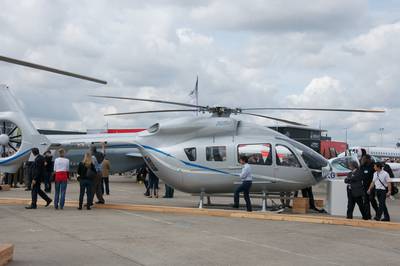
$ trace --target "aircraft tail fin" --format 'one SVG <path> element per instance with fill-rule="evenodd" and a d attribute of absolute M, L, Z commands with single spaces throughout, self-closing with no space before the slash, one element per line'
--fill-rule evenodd
<path fill-rule="evenodd" d="M 46 136 L 40 134 L 29 119 L 25 115 L 17 100 L 8 87 L 4 85 L 0 85 L 0 172 L 15 173 L 24 161 L 28 160 L 32 148 L 37 147 L 40 151 L 42 153 L 48 148 L 50 144 Z"/>

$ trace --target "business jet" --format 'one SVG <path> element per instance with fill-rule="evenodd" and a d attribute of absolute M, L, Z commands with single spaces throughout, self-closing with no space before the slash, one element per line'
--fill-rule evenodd
<path fill-rule="evenodd" d="M 378 158 L 385 158 L 400 159 L 400 149 L 398 148 L 382 147 L 363 147 L 357 146 L 359 147 L 350 147 L 347 151 L 342 153 L 338 155 L 339 157 L 352 154 L 356 154 L 359 158 L 360 157 L 364 154 L 369 154 Z"/>
<path fill-rule="evenodd" d="M 242 108 L 212 107 L 159 100 L 106 96 L 95 96 L 111 100 L 130 100 L 182 106 L 186 109 L 171 109 L 112 114 L 108 115 L 125 115 L 164 112 L 195 112 L 210 113 L 210 116 L 184 117 L 169 121 L 156 123 L 144 131 L 137 133 L 115 134 L 62 135 L 45 136 L 40 134 L 23 112 L 16 99 L 7 86 L 0 86 L 0 147 L 0 171 L 14 173 L 28 157 L 32 148 L 37 147 L 43 152 L 50 149 L 65 148 L 68 152 L 67 156 L 76 161 L 81 160 L 84 152 L 91 146 L 104 147 L 115 171 L 121 172 L 138 168 L 145 164 L 168 184 L 179 190 L 189 193 L 225 193 L 234 191 L 240 182 L 239 174 L 242 169 L 238 159 L 242 155 L 249 156 L 253 171 L 253 192 L 271 192 L 294 191 L 313 185 L 330 175 L 331 166 L 326 159 L 316 152 L 302 144 L 266 127 L 231 117 L 235 115 L 249 115 L 271 119 L 291 124 L 299 125 L 299 123 L 283 119 L 253 113 L 249 111 L 274 110 L 302 110 L 368 112 L 384 112 L 380 110 L 350 109 L 281 108 Z M 97 79 L 58 70 L 34 64 L 7 58 L 6 61 L 97 82 Z"/>

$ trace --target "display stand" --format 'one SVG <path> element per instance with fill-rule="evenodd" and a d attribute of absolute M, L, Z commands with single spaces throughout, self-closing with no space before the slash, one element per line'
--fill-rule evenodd
<path fill-rule="evenodd" d="M 347 185 L 344 181 L 344 179 L 331 179 L 327 181 L 327 196 L 326 211 L 331 215 L 342 216 L 346 216 L 348 199 L 347 198 Z M 353 217 L 361 217 L 361 214 L 357 205 L 356 205 L 353 212 Z"/>

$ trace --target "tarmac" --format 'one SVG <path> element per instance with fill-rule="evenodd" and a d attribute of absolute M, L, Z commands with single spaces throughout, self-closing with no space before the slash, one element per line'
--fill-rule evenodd
<path fill-rule="evenodd" d="M 67 207 L 63 210 L 56 210 L 51 207 L 40 207 L 36 210 L 26 210 L 20 205 L 0 205 L 0 243 L 13 243 L 15 247 L 14 260 L 8 265 L 194 265 L 400 265 L 400 230 L 375 229 L 333 225 L 219 217 L 105 209 L 78 210 L 74 207 Z M 121 204 L 141 204 L 184 207 L 197 207 L 198 197 L 175 191 L 175 199 L 147 198 L 143 196 L 143 185 L 135 183 L 133 178 L 113 176 L 110 185 L 111 195 L 106 195 L 106 203 Z M 0 198 L 30 198 L 30 193 L 18 188 L 10 191 L 0 191 Z M 78 200 L 78 184 L 73 182 L 68 185 L 67 200 Z M 232 198 L 211 198 L 217 209 L 221 207 L 229 209 Z M 400 221 L 398 200 L 389 202 L 389 210 L 394 220 Z M 317 190 L 317 195 L 323 198 L 323 189 Z M 255 198 L 254 203 L 259 204 L 259 200 Z"/>

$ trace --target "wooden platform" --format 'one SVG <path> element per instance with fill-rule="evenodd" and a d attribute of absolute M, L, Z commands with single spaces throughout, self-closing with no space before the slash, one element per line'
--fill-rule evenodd
<path fill-rule="evenodd" d="M 278 221 L 300 222 L 320 224 L 340 225 L 360 227 L 385 229 L 394 230 L 400 230 L 400 223 L 390 222 L 366 221 L 358 219 L 348 219 L 326 215 L 318 214 L 306 214 L 302 215 L 294 214 L 278 214 L 270 212 L 252 212 L 225 210 L 205 209 L 178 207 L 164 206 L 146 205 L 124 204 L 106 204 L 102 205 L 95 205 L 95 209 L 110 209 L 130 211 L 149 212 L 166 213 L 173 214 L 192 215 L 211 216 L 218 217 L 239 218 L 256 219 Z M 10 198 L 0 198 L 0 205 L 28 205 L 31 201 L 30 199 Z M 66 201 L 65 207 L 72 207 L 76 208 L 78 205 L 78 201 Z M 38 206 L 44 206 L 46 202 L 42 201 L 38 201 Z"/>
<path fill-rule="evenodd" d="M 10 244 L 0 244 L 0 266 L 3 266 L 7 264 L 12 261 L 13 257 L 14 249 L 14 245 Z"/>
<path fill-rule="evenodd" d="M 10 185 L 0 185 L 0 191 L 9 191 L 11 189 Z"/>

